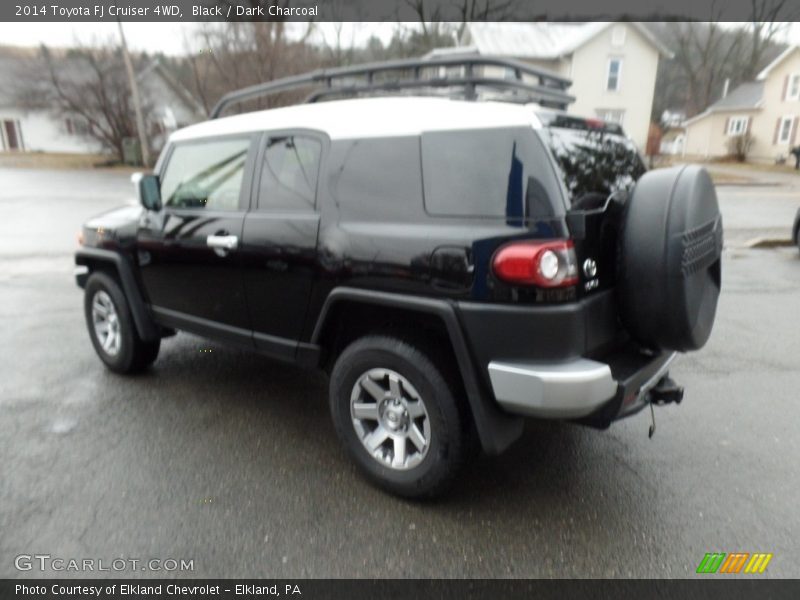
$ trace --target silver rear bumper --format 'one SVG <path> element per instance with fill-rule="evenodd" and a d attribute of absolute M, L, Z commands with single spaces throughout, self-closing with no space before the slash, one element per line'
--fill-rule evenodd
<path fill-rule="evenodd" d="M 527 416 L 549 418 L 576 418 L 588 416 L 617 395 L 618 385 L 608 364 L 584 358 L 578 358 L 567 362 L 548 364 L 542 363 L 490 362 L 488 369 L 492 388 L 497 401 L 507 412 Z M 672 353 L 650 379 L 637 390 L 637 397 L 646 394 L 665 375 L 676 354 Z"/>

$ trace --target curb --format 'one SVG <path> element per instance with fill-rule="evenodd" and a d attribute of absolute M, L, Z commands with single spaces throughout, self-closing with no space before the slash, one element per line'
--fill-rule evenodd
<path fill-rule="evenodd" d="M 789 238 L 780 238 L 756 237 L 746 241 L 741 247 L 753 249 L 754 248 L 770 248 L 791 247 L 795 245 L 794 241 Z"/>

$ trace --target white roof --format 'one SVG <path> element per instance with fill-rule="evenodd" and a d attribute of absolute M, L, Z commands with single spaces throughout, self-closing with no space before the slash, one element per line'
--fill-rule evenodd
<path fill-rule="evenodd" d="M 522 23 L 476 22 L 467 24 L 468 43 L 483 55 L 496 55 L 530 59 L 551 60 L 569 55 L 613 24 L 613 22 L 562 23 Z M 634 28 L 664 56 L 671 58 L 674 54 L 660 42 L 643 24 L 636 22 L 626 23 Z"/>
<path fill-rule="evenodd" d="M 778 56 L 768 65 L 756 76 L 756 80 L 764 80 L 774 68 L 784 60 L 799 47 L 795 45 L 790 45 Z"/>
<path fill-rule="evenodd" d="M 353 99 L 306 104 L 247 113 L 203 122 L 176 131 L 170 137 L 171 142 L 236 133 L 299 128 L 315 130 L 325 133 L 332 139 L 418 135 L 423 132 L 462 129 L 474 129 L 496 127 L 531 126 L 538 129 L 541 125 L 532 107 L 499 102 L 472 102 L 442 98 L 418 97 L 384 97 Z"/>

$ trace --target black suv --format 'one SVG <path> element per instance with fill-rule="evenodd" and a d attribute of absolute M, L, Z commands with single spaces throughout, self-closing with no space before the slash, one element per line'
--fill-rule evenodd
<path fill-rule="evenodd" d="M 76 259 L 78 284 L 85 289 L 85 315 L 92 344 L 106 366 L 117 373 L 141 372 L 157 359 L 161 338 L 182 330 L 256 350 L 274 358 L 329 371 L 329 401 L 335 428 L 347 451 L 368 476 L 386 489 L 404 496 L 430 496 L 442 490 L 475 448 L 498 455 L 521 434 L 524 417 L 573 420 L 601 428 L 650 404 L 681 400 L 682 391 L 666 374 L 675 353 L 700 348 L 710 336 L 720 288 L 721 222 L 713 186 L 704 169 L 689 167 L 646 172 L 637 151 L 616 126 L 564 115 L 558 101 L 568 101 L 563 80 L 535 70 L 539 83 L 477 77 L 472 65 L 455 80 L 468 91 L 467 100 L 436 97 L 362 97 L 306 104 L 215 119 L 173 133 L 152 174 L 137 178 L 141 205 L 117 209 L 86 222 Z M 537 97 L 537 105 L 475 100 L 475 84 L 514 87 Z M 224 99 L 247 100 L 257 93 L 286 88 L 280 82 Z M 337 93 L 330 71 L 322 80 Z M 429 88 L 446 87 L 431 78 Z"/>

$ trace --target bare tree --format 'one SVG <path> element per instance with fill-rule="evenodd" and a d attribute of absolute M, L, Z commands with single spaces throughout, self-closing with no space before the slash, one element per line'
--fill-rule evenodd
<path fill-rule="evenodd" d="M 346 6 L 342 0 L 331 0 L 326 6 L 326 10 L 332 19 L 325 28 L 320 27 L 316 29 L 320 36 L 326 57 L 325 62 L 335 66 L 343 66 L 351 64 L 356 61 L 357 51 L 355 37 L 355 28 L 359 24 L 354 22 L 346 23 L 341 20 L 345 13 Z M 349 36 L 347 30 L 349 28 Z"/>
<path fill-rule="evenodd" d="M 459 0 L 457 5 L 460 19 L 460 23 L 458 31 L 459 36 L 462 34 L 466 23 L 474 21 L 503 21 L 512 17 L 519 4 L 517 0 Z"/>
<path fill-rule="evenodd" d="M 686 108 L 689 115 L 694 115 L 706 108 L 716 97 L 718 86 L 739 63 L 739 55 L 744 37 L 742 30 L 738 30 L 729 36 L 716 22 L 700 23 L 684 22 L 671 24 L 672 45 L 675 50 L 675 61 L 680 70 L 682 82 L 686 87 Z"/>
<path fill-rule="evenodd" d="M 452 23 L 443 21 L 442 5 L 436 2 L 432 3 L 421 0 L 404 0 L 405 4 L 413 11 L 417 18 L 416 27 L 399 26 L 392 41 L 395 48 L 405 50 L 401 53 L 406 56 L 425 53 L 437 47 L 453 45 L 455 36 L 457 32 Z"/>
<path fill-rule="evenodd" d="M 753 80 L 764 65 L 765 55 L 769 52 L 777 36 L 788 28 L 789 22 L 797 19 L 800 14 L 796 7 L 796 3 L 791 3 L 786 0 L 751 0 L 751 22 L 749 27 L 751 31 L 747 55 L 742 65 L 742 76 L 744 80 Z"/>
<path fill-rule="evenodd" d="M 467 23 L 477 21 L 504 21 L 513 16 L 515 9 L 520 5 L 519 0 L 455 0 L 448 5 L 428 0 L 404 0 L 405 4 L 410 8 L 416 16 L 422 31 L 421 40 L 431 49 L 440 45 L 451 45 L 441 44 L 442 38 L 448 38 L 452 36 L 461 36 Z M 443 22 L 449 18 L 451 22 Z"/>
<path fill-rule="evenodd" d="M 771 20 L 791 13 L 793 6 L 781 0 L 754 1 L 751 23 L 734 26 L 722 26 L 717 23 L 681 22 L 647 23 L 647 27 L 660 39 L 675 52 L 675 59 L 659 61 L 652 118 L 656 121 L 664 110 L 683 110 L 690 116 L 702 111 L 710 104 L 719 99 L 725 88 L 725 81 L 729 80 L 729 91 L 745 81 L 752 81 L 763 68 L 786 47 L 779 42 L 780 34 L 787 26 L 786 22 Z M 719 18 L 718 11 L 711 16 Z"/>
<path fill-rule="evenodd" d="M 19 102 L 28 108 L 49 110 L 59 116 L 70 120 L 83 135 L 98 142 L 103 149 L 111 151 L 121 160 L 123 152 L 123 139 L 136 136 L 136 126 L 121 52 L 114 43 L 93 47 L 78 47 L 65 52 L 53 52 L 43 45 L 35 57 L 22 65 L 18 74 L 15 94 Z M 153 108 L 145 100 L 141 106 L 146 121 Z M 131 58 L 139 68 L 147 58 L 140 55 Z"/>
<path fill-rule="evenodd" d="M 306 71 L 319 65 L 320 61 L 319 53 L 306 42 L 313 29 L 309 24 L 299 36 L 290 37 L 286 30 L 291 25 L 282 21 L 264 22 L 239 22 L 211 23 L 204 25 L 193 39 L 187 42 L 189 75 L 184 77 L 185 84 L 198 99 L 208 113 L 220 97 L 231 91 L 255 84 Z M 297 94 L 286 93 L 264 98 L 247 104 L 249 108 L 267 108 L 281 105 L 296 99 Z"/>

